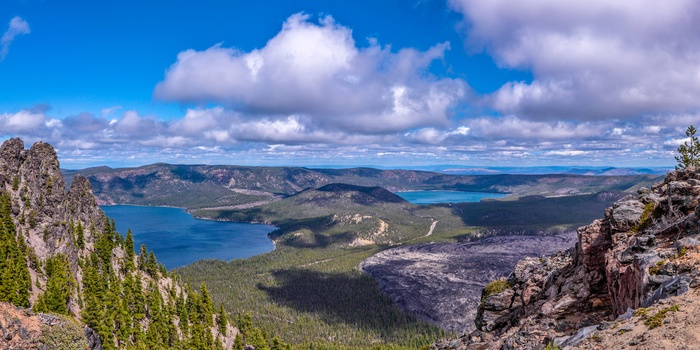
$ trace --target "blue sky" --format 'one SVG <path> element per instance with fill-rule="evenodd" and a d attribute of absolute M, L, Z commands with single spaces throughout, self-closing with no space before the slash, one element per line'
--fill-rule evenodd
<path fill-rule="evenodd" d="M 42 140 L 55 144 L 63 167 L 76 168 L 99 165 L 128 166 L 157 162 L 268 165 L 338 165 L 417 166 L 437 164 L 484 166 L 581 165 L 646 166 L 673 165 L 673 152 L 682 141 L 684 128 L 700 121 L 700 39 L 695 28 L 700 7 L 692 0 L 663 3 L 652 1 L 461 0 L 289 1 L 118 1 L 4 0 L 0 6 L 0 138 L 22 137 L 26 143 Z"/>

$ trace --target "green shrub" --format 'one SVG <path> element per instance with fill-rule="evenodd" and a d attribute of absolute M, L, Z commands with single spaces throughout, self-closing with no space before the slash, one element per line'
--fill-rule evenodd
<path fill-rule="evenodd" d="M 551 342 L 546 346 L 545 350 L 561 350 L 561 348 L 557 346 L 554 342 Z"/>
<path fill-rule="evenodd" d="M 654 315 L 650 317 L 646 318 L 644 324 L 650 328 L 648 329 L 653 329 L 658 327 L 662 325 L 664 319 L 669 312 L 674 312 L 679 311 L 680 308 L 678 304 L 675 304 L 671 306 L 660 310 Z M 646 317 L 646 312 L 644 316 Z"/>
<path fill-rule="evenodd" d="M 57 324 L 50 326 L 43 324 L 41 326 L 41 331 L 40 342 L 47 346 L 48 349 L 82 350 L 88 348 L 87 343 L 82 328 L 73 321 L 67 317 L 59 317 L 62 319 Z"/>
<path fill-rule="evenodd" d="M 647 203 L 644 207 L 639 223 L 632 228 L 632 231 L 635 233 L 642 231 L 648 228 L 652 224 L 653 220 L 657 213 L 656 207 L 655 203 L 651 202 L 652 203 Z"/>
<path fill-rule="evenodd" d="M 485 299 L 486 297 L 500 293 L 511 287 L 510 285 L 505 279 L 501 278 L 501 279 L 496 280 L 489 283 L 484 289 L 483 298 Z"/>
<path fill-rule="evenodd" d="M 666 264 L 667 260 L 665 259 L 660 261 L 659 261 L 653 266 L 649 268 L 649 273 L 650 275 L 654 275 L 658 274 L 661 270 L 662 267 Z"/>

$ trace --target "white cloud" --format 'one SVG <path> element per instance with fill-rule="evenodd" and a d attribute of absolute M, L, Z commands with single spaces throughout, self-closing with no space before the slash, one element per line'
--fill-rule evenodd
<path fill-rule="evenodd" d="M 568 156 L 579 156 L 584 155 L 589 153 L 589 152 L 577 150 L 553 150 L 545 153 L 545 155 L 549 155 Z"/>
<path fill-rule="evenodd" d="M 17 36 L 21 35 L 25 35 L 30 33 L 30 28 L 28 22 L 24 20 L 21 17 L 17 16 L 11 19 L 8 27 L 7 31 L 5 31 L 0 39 L 0 61 L 3 61 L 7 55 L 11 44 Z"/>
<path fill-rule="evenodd" d="M 486 1 L 450 0 L 451 6 L 462 13 L 469 24 L 468 43 L 475 50 L 486 49 L 502 67 L 531 70 L 535 79 L 531 82 L 509 82 L 487 99 L 496 110 L 529 118 L 548 119 L 562 118 L 584 120 L 601 120 L 607 118 L 626 118 L 655 113 L 679 113 L 698 110 L 700 106 L 700 64 L 700 38 L 697 34 L 697 16 L 700 12 L 700 2 L 689 0 L 662 2 L 651 0 L 573 0 L 569 1 L 549 0 L 492 0 Z"/>
<path fill-rule="evenodd" d="M 105 108 L 101 109 L 100 116 L 104 118 L 108 117 L 118 110 L 122 109 L 122 106 L 111 106 L 113 107 Z"/>
<path fill-rule="evenodd" d="M 540 140 L 565 140 L 575 138 L 585 138 L 599 136 L 609 130 L 611 124 L 606 122 L 592 123 L 578 123 L 557 121 L 551 122 L 531 121 L 513 116 L 499 117 L 487 117 L 474 119 L 467 122 L 471 131 L 485 136 L 494 137 L 523 139 Z"/>
<path fill-rule="evenodd" d="M 676 139 L 671 139 L 664 142 L 665 145 L 675 146 L 679 146 L 685 143 L 690 141 L 690 138 L 678 138 Z"/>
<path fill-rule="evenodd" d="M 0 114 L 0 132 L 4 134 L 30 132 L 38 128 L 43 126 L 47 120 L 42 112 L 34 110 L 24 110 L 13 114 Z"/>
<path fill-rule="evenodd" d="M 312 23 L 308 15 L 300 13 L 288 18 L 279 33 L 259 49 L 245 52 L 216 45 L 204 51 L 187 50 L 180 53 L 175 63 L 168 69 L 164 80 L 155 87 L 154 96 L 159 99 L 187 103 L 221 103 L 242 113 L 247 119 L 284 118 L 291 116 L 302 116 L 312 121 L 315 126 L 328 130 L 339 130 L 370 134 L 404 131 L 411 128 L 448 124 L 451 110 L 466 94 L 467 87 L 463 80 L 431 77 L 426 71 L 430 63 L 443 57 L 445 50 L 449 50 L 449 43 L 438 44 L 425 52 L 407 48 L 393 53 L 389 47 L 381 47 L 375 42 L 366 48 L 357 48 L 350 28 L 337 24 L 331 16 L 323 17 L 318 24 Z"/>
<path fill-rule="evenodd" d="M 446 137 L 445 133 L 442 132 L 434 128 L 424 128 L 414 132 L 408 133 L 405 135 L 410 141 L 426 144 L 438 144 L 444 141 Z"/>

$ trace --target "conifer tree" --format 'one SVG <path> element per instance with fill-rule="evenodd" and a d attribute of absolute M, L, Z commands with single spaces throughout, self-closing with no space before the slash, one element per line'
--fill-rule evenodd
<path fill-rule="evenodd" d="M 700 142 L 695 134 L 696 134 L 696 130 L 692 124 L 686 130 L 685 134 L 689 139 L 679 146 L 677 150 L 679 154 L 675 158 L 678 163 L 677 168 L 684 168 L 692 166 L 696 167 L 700 166 Z"/>
<path fill-rule="evenodd" d="M 184 296 L 184 292 L 181 291 L 178 298 L 176 302 L 176 311 L 179 318 L 179 323 L 182 334 L 186 337 L 189 335 L 189 318 L 185 300 Z"/>
<path fill-rule="evenodd" d="M 203 281 L 200 287 L 201 298 L 200 296 L 201 302 L 202 312 L 204 321 L 206 325 L 211 326 L 213 325 L 213 318 L 214 306 L 205 283 Z"/>
<path fill-rule="evenodd" d="M 130 229 L 128 229 L 126 234 L 126 238 L 125 245 L 124 249 L 126 253 L 126 263 L 127 271 L 130 271 L 134 269 L 134 258 L 135 254 L 134 249 L 134 242 L 132 233 Z"/>
<path fill-rule="evenodd" d="M 224 309 L 223 304 L 221 304 L 220 307 L 218 315 L 217 324 L 219 332 L 220 333 L 224 336 L 226 335 L 226 332 L 228 324 L 228 320 L 226 315 L 226 311 Z"/>
<path fill-rule="evenodd" d="M 79 221 L 76 228 L 76 236 L 77 234 L 76 242 L 77 246 L 81 249 L 85 249 L 84 234 L 84 229 L 81 222 Z"/>
<path fill-rule="evenodd" d="M 16 230 L 11 215 L 11 205 L 9 197 L 3 193 L 0 197 L 0 301 L 5 301 L 10 302 L 18 306 L 29 307 L 29 291 L 31 287 L 31 280 L 27 264 L 27 248 L 24 242 L 24 238 L 21 234 L 17 237 Z"/>
<path fill-rule="evenodd" d="M 46 260 L 46 273 L 48 277 L 47 282 L 46 291 L 38 297 L 42 300 L 41 304 L 45 305 L 45 309 L 36 309 L 40 312 L 53 312 L 63 314 L 68 314 L 67 304 L 69 300 L 71 292 L 75 286 L 75 282 L 70 271 L 68 260 L 66 256 L 62 254 L 58 254 L 53 257 Z"/>

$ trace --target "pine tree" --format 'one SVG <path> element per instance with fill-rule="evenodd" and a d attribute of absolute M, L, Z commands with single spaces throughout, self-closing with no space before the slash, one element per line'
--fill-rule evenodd
<path fill-rule="evenodd" d="M 85 249 L 84 234 L 84 229 L 81 222 L 79 221 L 76 228 L 76 236 L 77 234 L 76 242 L 77 246 L 81 249 Z"/>
<path fill-rule="evenodd" d="M 3 193 L 0 197 L 0 301 L 5 301 L 10 302 L 18 306 L 29 307 L 29 291 L 31 288 L 31 280 L 27 264 L 27 248 L 24 242 L 24 238 L 21 234 L 17 237 L 16 229 L 12 220 L 10 197 Z"/>
<path fill-rule="evenodd" d="M 283 342 L 279 336 L 275 336 L 272 340 L 270 349 L 273 350 L 291 350 L 291 346 L 287 343 Z"/>
<path fill-rule="evenodd" d="M 38 297 L 42 300 L 41 304 L 46 306 L 45 310 L 37 309 L 40 312 L 53 312 L 61 314 L 68 314 L 67 304 L 69 300 L 72 291 L 75 286 L 75 282 L 70 271 L 68 260 L 66 256 L 62 254 L 58 254 L 53 257 L 46 260 L 46 273 L 48 277 L 47 282 L 46 291 Z"/>
<path fill-rule="evenodd" d="M 103 308 L 102 301 L 102 297 L 104 294 L 104 288 L 102 279 L 97 266 L 98 257 L 93 253 L 84 263 L 83 272 L 83 281 L 82 295 L 84 303 L 84 306 L 81 312 L 81 317 L 84 323 L 94 329 L 97 329 L 102 317 L 101 312 Z"/>
<path fill-rule="evenodd" d="M 205 324 L 209 326 L 213 326 L 213 318 L 214 306 L 205 283 L 202 282 L 200 287 L 202 311 L 203 316 Z"/>
<path fill-rule="evenodd" d="M 185 338 L 189 335 L 189 318 L 186 306 L 186 304 L 183 291 L 182 293 L 181 291 L 176 301 L 176 313 L 179 319 L 179 323 L 181 331 Z"/>
<path fill-rule="evenodd" d="M 130 229 L 128 229 L 126 234 L 126 238 L 124 250 L 126 251 L 126 265 L 127 271 L 130 271 L 134 269 L 134 258 L 135 254 L 134 249 L 134 242 L 132 233 Z"/>
<path fill-rule="evenodd" d="M 221 304 L 220 307 L 218 315 L 217 324 L 219 332 L 220 333 L 224 336 L 226 335 L 226 332 L 228 324 L 228 320 L 226 315 L 226 311 L 224 309 L 223 304 Z"/>
<path fill-rule="evenodd" d="M 677 150 L 679 155 L 674 158 L 678 163 L 677 168 L 686 168 L 692 166 L 696 167 L 700 166 L 700 142 L 696 136 L 696 130 L 692 124 L 686 130 L 685 134 L 689 139 L 679 146 Z"/>

